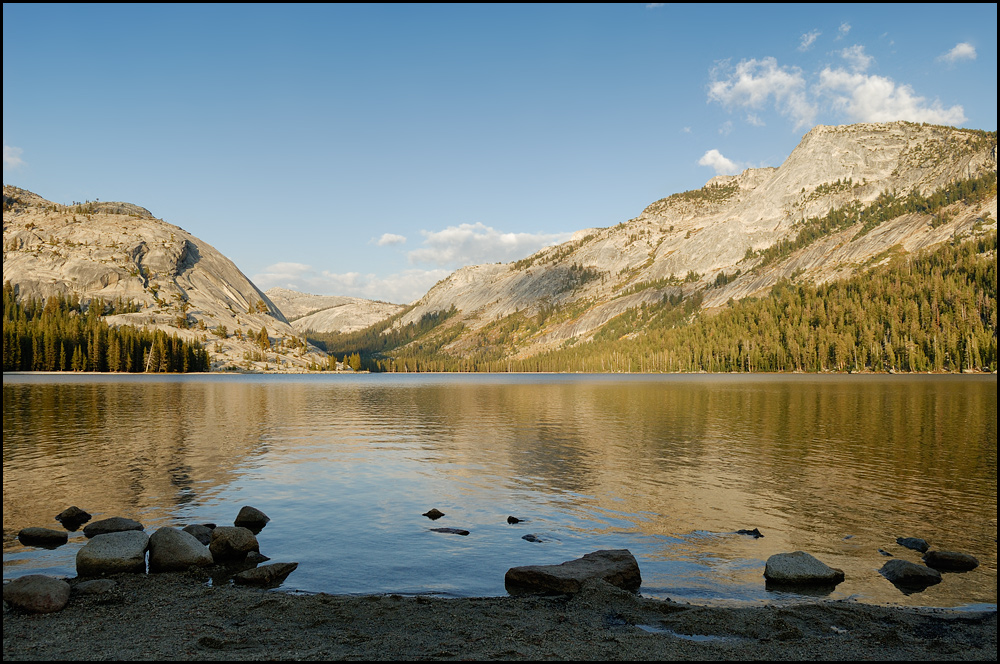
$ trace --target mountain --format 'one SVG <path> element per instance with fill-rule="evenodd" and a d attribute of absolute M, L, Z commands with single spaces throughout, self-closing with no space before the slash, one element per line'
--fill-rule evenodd
<path fill-rule="evenodd" d="M 403 311 L 406 306 L 383 302 L 343 296 L 325 296 L 309 294 L 282 288 L 271 288 L 264 293 L 287 317 L 292 326 L 301 334 L 311 331 L 320 333 L 335 332 L 345 333 L 361 330 Z"/>
<path fill-rule="evenodd" d="M 665 301 L 699 299 L 698 309 L 709 312 L 746 298 L 766 295 L 777 283 L 820 284 L 843 279 L 888 259 L 890 254 L 916 252 L 962 237 L 996 230 L 996 133 L 902 122 L 814 127 L 779 168 L 748 169 L 739 175 L 714 177 L 702 189 L 676 194 L 650 204 L 637 217 L 610 227 L 578 231 L 571 240 L 513 263 L 464 267 L 440 282 L 393 324 L 397 331 L 435 315 L 443 322 L 411 343 L 453 357 L 524 358 L 589 342 L 600 329 L 618 317 Z M 971 199 L 960 193 L 974 189 Z"/>
<path fill-rule="evenodd" d="M 155 218 L 148 210 L 128 203 L 104 201 L 62 206 L 15 186 L 3 185 L 3 279 L 15 286 L 19 299 L 40 299 L 55 295 L 78 297 L 84 303 L 97 300 L 130 304 L 117 309 L 135 310 L 106 317 L 109 324 L 161 329 L 190 341 L 201 341 L 210 353 L 213 369 L 280 367 L 290 370 L 303 370 L 313 363 L 327 363 L 324 353 L 307 345 L 276 306 L 232 262 L 213 247 L 179 227 Z M 262 328 L 266 330 L 271 349 L 264 348 L 258 337 Z"/>

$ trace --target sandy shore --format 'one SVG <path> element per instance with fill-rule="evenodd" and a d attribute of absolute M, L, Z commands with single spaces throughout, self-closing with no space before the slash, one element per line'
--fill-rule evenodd
<path fill-rule="evenodd" d="M 751 660 L 760 659 L 948 659 L 997 660 L 997 612 L 961 612 L 869 606 L 851 602 L 822 602 L 790 606 L 702 607 L 642 598 L 601 583 L 573 597 L 554 597 L 446 599 L 429 597 L 300 595 L 231 586 L 210 587 L 202 577 L 184 574 L 120 575 L 113 590 L 97 595 L 74 594 L 63 612 L 33 616 L 5 608 L 3 622 L 3 660 L 158 659 L 178 660 L 421 659 Z"/>

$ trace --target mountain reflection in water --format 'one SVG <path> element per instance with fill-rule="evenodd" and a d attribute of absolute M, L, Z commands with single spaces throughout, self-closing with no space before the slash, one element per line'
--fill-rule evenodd
<path fill-rule="evenodd" d="M 848 575 L 829 597 L 884 603 L 945 606 L 996 602 L 996 376 L 751 376 L 717 375 L 619 376 L 598 375 L 31 376 L 7 374 L 3 386 L 4 578 L 39 572 L 71 576 L 82 535 L 74 532 L 68 545 L 49 551 L 20 546 L 16 532 L 27 526 L 59 527 L 52 516 L 74 504 L 101 518 L 117 515 L 140 519 L 150 532 L 161 526 L 202 522 L 231 523 L 241 505 L 253 504 L 273 519 L 259 536 L 262 552 L 275 560 L 301 563 L 284 587 L 336 593 L 437 593 L 460 596 L 503 595 L 503 573 L 513 565 L 558 563 L 601 548 L 628 548 L 637 556 L 643 575 L 643 594 L 692 601 L 789 599 L 764 589 L 762 564 L 772 553 L 805 550 Z M 917 562 L 918 555 L 894 544 L 897 536 L 925 537 L 935 547 L 973 553 L 982 565 L 914 595 L 904 595 L 876 572 L 886 559 L 877 549 Z M 469 529 L 469 537 L 429 531 L 431 527 Z M 765 535 L 759 540 L 734 531 L 755 526 Z M 421 514 L 436 507 L 446 515 L 433 523 Z"/>

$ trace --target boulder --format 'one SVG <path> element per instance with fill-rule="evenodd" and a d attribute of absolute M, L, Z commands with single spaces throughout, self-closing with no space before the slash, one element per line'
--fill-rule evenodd
<path fill-rule="evenodd" d="M 210 527 L 205 524 L 192 524 L 184 527 L 182 530 L 192 535 L 203 545 L 208 545 L 211 541 L 211 534 L 214 527 Z"/>
<path fill-rule="evenodd" d="M 107 593 L 117 586 L 116 582 L 110 579 L 92 579 L 86 581 L 80 582 L 73 586 L 73 592 L 82 595 L 97 595 Z"/>
<path fill-rule="evenodd" d="M 941 582 L 942 578 L 940 572 L 929 567 L 900 559 L 894 559 L 885 563 L 878 572 L 895 585 L 907 587 L 924 587 Z"/>
<path fill-rule="evenodd" d="M 270 520 L 262 511 L 250 506 L 243 506 L 240 510 L 234 522 L 234 526 L 246 528 L 256 533 L 260 532 L 263 528 Z"/>
<path fill-rule="evenodd" d="M 88 538 L 92 538 L 98 535 L 116 532 L 133 531 L 142 531 L 144 528 L 140 522 L 130 519 L 122 517 L 113 517 L 96 521 L 83 528 L 84 535 Z"/>
<path fill-rule="evenodd" d="M 71 506 L 63 511 L 55 517 L 68 531 L 77 531 L 81 525 L 89 521 L 92 517 L 89 513 L 76 506 Z"/>
<path fill-rule="evenodd" d="M 233 577 L 234 583 L 241 585 L 271 586 L 280 584 L 293 571 L 297 568 L 298 563 L 276 563 L 260 566 L 253 569 L 243 571 L 237 574 Z"/>
<path fill-rule="evenodd" d="M 619 550 L 600 550 L 585 555 L 581 558 L 554 565 L 538 565 L 515 567 L 508 570 L 505 576 L 505 587 L 510 594 L 573 594 L 579 592 L 584 584 L 592 580 L 600 579 L 612 585 L 635 593 L 641 585 L 641 574 L 636 559 L 626 548 Z"/>
<path fill-rule="evenodd" d="M 27 612 L 38 613 L 48 613 L 60 611 L 65 607 L 69 600 L 71 587 L 66 581 L 43 575 L 36 574 L 17 578 L 3 586 L 3 600 L 11 606 Z"/>
<path fill-rule="evenodd" d="M 29 527 L 21 530 L 18 534 L 18 540 L 23 544 L 27 546 L 56 547 L 67 543 L 68 539 L 68 532 L 40 527 Z"/>
<path fill-rule="evenodd" d="M 76 561 L 77 575 L 82 576 L 99 576 L 127 572 L 145 573 L 146 569 L 145 553 L 148 547 L 149 536 L 141 531 L 130 530 L 102 534 L 92 537 L 77 553 Z"/>
<path fill-rule="evenodd" d="M 784 553 L 771 555 L 766 562 L 764 576 L 767 582 L 778 585 L 835 585 L 843 581 L 845 576 L 843 571 L 828 566 L 806 552 L 798 551 L 791 553 Z"/>
<path fill-rule="evenodd" d="M 239 527 L 230 527 L 220 526 L 213 530 L 209 550 L 215 562 L 242 562 L 250 551 L 259 551 L 259 545 L 253 532 L 247 528 Z"/>
<path fill-rule="evenodd" d="M 424 516 L 432 520 L 436 520 L 444 516 L 446 514 L 435 508 L 433 508 L 427 512 L 423 513 L 423 517 Z"/>
<path fill-rule="evenodd" d="M 928 551 L 923 557 L 924 562 L 929 566 L 937 570 L 950 571 L 969 571 L 974 569 L 979 566 L 979 561 L 973 555 L 958 552 L 948 551 L 936 551 Z"/>
<path fill-rule="evenodd" d="M 182 571 L 194 568 L 210 566 L 214 563 L 213 556 L 205 546 L 192 534 L 175 528 L 164 527 L 157 530 L 149 539 L 149 572 L 158 572 Z"/>
<path fill-rule="evenodd" d="M 918 538 L 910 537 L 905 538 L 900 537 L 895 541 L 898 545 L 923 553 L 929 549 L 929 545 L 926 540 Z"/>

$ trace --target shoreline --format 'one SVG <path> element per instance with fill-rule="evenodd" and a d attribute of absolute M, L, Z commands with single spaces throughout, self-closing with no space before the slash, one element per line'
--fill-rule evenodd
<path fill-rule="evenodd" d="M 75 590 L 66 608 L 54 614 L 27 614 L 4 607 L 4 660 L 155 659 L 186 660 L 253 659 L 502 659 L 713 660 L 912 659 L 997 660 L 996 610 L 912 608 L 870 605 L 844 600 L 746 606 L 703 606 L 641 597 L 598 581 L 574 596 L 457 598 L 387 595 L 353 596 L 293 593 L 228 585 L 210 586 L 204 573 L 118 574 L 110 591 L 88 595 Z M 83 579 L 68 579 L 74 587 Z"/>

